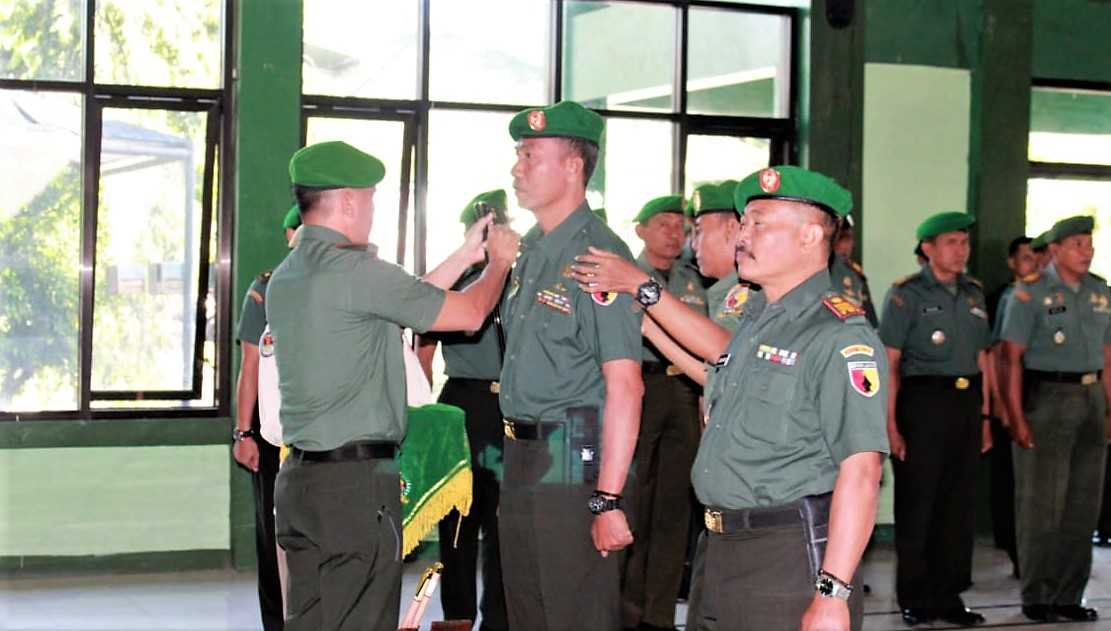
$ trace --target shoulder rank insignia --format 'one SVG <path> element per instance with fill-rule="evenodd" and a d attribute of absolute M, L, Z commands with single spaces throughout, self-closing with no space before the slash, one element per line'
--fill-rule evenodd
<path fill-rule="evenodd" d="M 848 262 L 851 269 L 863 278 L 865 278 L 864 271 L 861 265 L 857 262 L 849 258 Z"/>
<path fill-rule="evenodd" d="M 832 294 L 822 299 L 822 303 L 840 320 L 845 320 L 853 316 L 862 316 L 866 313 L 861 307 L 842 296 L 837 294 Z"/>
<path fill-rule="evenodd" d="M 1023 277 L 1021 280 L 1023 283 L 1030 284 L 1034 283 L 1038 281 L 1040 277 L 1040 273 L 1036 271 Z"/>

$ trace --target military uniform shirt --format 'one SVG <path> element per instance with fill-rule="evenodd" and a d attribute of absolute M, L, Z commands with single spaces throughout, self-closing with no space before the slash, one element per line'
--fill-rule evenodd
<path fill-rule="evenodd" d="M 1015 288 L 1015 284 L 1011 283 L 1004 288 L 1001 293 L 996 308 L 996 313 L 995 318 L 992 324 L 992 343 L 1001 341 L 1004 317 Z"/>
<path fill-rule="evenodd" d="M 1061 280 L 1053 264 L 1047 266 L 1038 279 L 1032 282 L 1019 282 L 1012 295 L 1004 317 L 1002 339 L 1024 347 L 1023 363 L 1026 368 L 1039 371 L 1093 372 L 1103 369 L 1103 346 L 1111 343 L 1111 292 L 1106 284 L 1089 273 L 1082 278 L 1078 289 L 1074 290 Z"/>
<path fill-rule="evenodd" d="M 445 292 L 406 273 L 402 268 L 378 259 L 375 245 L 350 244 L 342 234 L 321 226 L 305 225 L 300 242 L 271 276 L 266 297 L 267 316 L 274 339 L 282 404 L 280 418 L 285 442 L 304 450 L 329 450 L 355 440 L 400 442 L 405 433 L 407 408 L 401 332 L 402 325 L 423 333 L 434 323 L 444 302 Z"/>
<path fill-rule="evenodd" d="M 250 285 L 243 303 L 238 325 L 236 338 L 238 342 L 245 342 L 258 346 L 266 325 L 265 300 L 266 289 L 271 273 L 267 272 L 255 278 Z"/>
<path fill-rule="evenodd" d="M 598 406 L 600 415 L 605 395 L 605 387 L 601 367 L 607 361 L 629 359 L 639 362 L 642 353 L 641 326 L 642 311 L 628 294 L 582 292 L 570 276 L 575 255 L 586 253 L 589 246 L 611 251 L 631 261 L 632 257 L 627 247 L 589 208 L 585 202 L 554 229 L 545 235 L 537 225 L 522 238 L 520 255 L 511 276 L 502 308 L 503 321 L 507 338 L 507 351 L 501 376 L 500 405 L 506 417 L 531 420 L 564 420 L 566 407 Z"/>
<path fill-rule="evenodd" d="M 878 327 L 878 321 L 866 279 L 862 269 L 855 261 L 848 260 L 840 256 L 834 256 L 830 269 L 831 281 L 834 289 L 864 309 L 868 320 L 873 327 Z"/>
<path fill-rule="evenodd" d="M 708 396 L 709 418 L 692 471 L 692 481 L 699 501 L 708 506 L 731 509 L 778 505 L 833 490 L 841 461 L 856 453 L 872 451 L 887 453 L 886 414 L 886 358 L 878 338 L 859 308 L 831 291 L 829 273 L 824 269 L 785 295 L 777 304 L 767 305 L 764 292 L 752 292 L 726 353 L 712 370 L 715 374 Z M 842 310 L 837 316 L 830 306 Z"/>
<path fill-rule="evenodd" d="M 735 331 L 749 296 L 753 292 L 746 283 L 741 282 L 735 272 L 719 280 L 706 290 L 706 296 L 709 317 L 717 324 L 731 331 Z"/>
<path fill-rule="evenodd" d="M 498 345 L 496 328 L 491 314 L 477 332 L 438 332 L 428 333 L 425 337 L 438 340 L 441 344 L 443 358 L 445 365 L 445 374 L 449 377 L 468 379 L 497 380 L 500 372 L 500 353 Z M 466 272 L 452 289 L 460 290 L 468 286 L 481 276 L 482 268 L 475 266 Z"/>
<path fill-rule="evenodd" d="M 990 329 L 982 287 L 963 273 L 956 278 L 956 294 L 936 279 L 928 265 L 923 265 L 921 271 L 895 283 L 887 293 L 879 334 L 885 345 L 901 351 L 899 371 L 902 376 L 946 376 L 973 375 L 980 372 L 976 355 L 991 344 Z"/>
<path fill-rule="evenodd" d="M 706 293 L 701 284 L 701 279 L 696 269 L 688 262 L 684 262 L 681 257 L 675 261 L 669 271 L 667 278 L 658 270 L 650 266 L 643 252 L 636 260 L 637 266 L 658 282 L 679 300 L 701 315 L 707 315 L 707 306 Z M 643 346 L 644 351 L 643 362 L 670 362 L 645 338 Z"/>

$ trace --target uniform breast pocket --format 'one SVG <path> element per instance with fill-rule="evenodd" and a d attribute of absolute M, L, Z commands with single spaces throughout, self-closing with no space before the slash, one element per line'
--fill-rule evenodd
<path fill-rule="evenodd" d="M 914 353 L 927 360 L 943 360 L 948 357 L 953 343 L 952 328 L 949 323 L 940 318 L 927 317 L 921 318 L 912 335 L 912 342 Z"/>
<path fill-rule="evenodd" d="M 785 368 L 774 368 L 769 365 L 756 370 L 750 378 L 749 386 L 744 389 L 749 398 L 744 402 L 746 409 L 743 415 L 743 422 L 739 424 L 740 429 L 748 438 L 769 443 L 780 443 L 786 437 L 789 425 L 787 421 L 787 411 L 796 394 L 797 376 L 793 370 Z"/>

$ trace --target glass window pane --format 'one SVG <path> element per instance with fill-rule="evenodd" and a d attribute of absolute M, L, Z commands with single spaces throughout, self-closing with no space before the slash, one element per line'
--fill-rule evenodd
<path fill-rule="evenodd" d="M 609 118 L 606 122 L 605 144 L 602 157 L 590 184 L 588 195 L 592 208 L 605 207 L 609 226 L 621 237 L 636 255 L 643 244 L 636 235 L 633 219 L 646 202 L 655 197 L 672 193 L 672 151 L 673 125 L 667 121 Z"/>
<path fill-rule="evenodd" d="M 461 2 L 457 0 L 435 0 L 431 3 L 430 80 L 430 93 L 433 100 L 465 102 L 490 102 L 527 104 L 544 103 L 547 98 L 547 67 L 550 0 L 491 0 L 484 2 Z M 512 16 L 513 28 L 489 29 L 490 25 L 501 24 L 508 16 Z"/>
<path fill-rule="evenodd" d="M 82 201 L 81 168 L 82 108 L 80 95 L 0 90 L 0 172 L 19 176 L 6 178 L 0 190 L 0 411 L 75 410 L 78 402 L 80 222 Z"/>
<path fill-rule="evenodd" d="M 1111 274 L 1111 181 L 1072 180 L 1066 179 L 1035 179 L 1028 180 L 1026 217 L 1027 235 L 1033 237 L 1047 230 L 1058 220 L 1075 215 L 1089 215 L 1095 217 L 1095 227 L 1093 233 L 1093 243 L 1095 247 L 1095 256 L 1092 262 L 1091 271 L 1106 278 Z"/>
<path fill-rule="evenodd" d="M 192 386 L 201 222 L 206 113 L 132 109 L 105 109 L 103 118 L 96 256 L 91 389 L 95 390 L 190 390 Z"/>
<path fill-rule="evenodd" d="M 687 137 L 687 146 L 685 172 L 686 195 L 690 195 L 696 187 L 704 183 L 729 179 L 740 180 L 753 172 L 769 165 L 770 151 L 770 140 L 766 138 L 742 137 L 692 134 Z"/>
<path fill-rule="evenodd" d="M 95 30 L 95 81 L 101 83 L 218 89 L 221 82 L 223 27 L 223 3 L 219 0 L 165 0 L 161 2 L 135 2 L 131 0 L 96 0 Z"/>
<path fill-rule="evenodd" d="M 308 94 L 373 98 L 417 99 L 418 43 L 417 27 L 419 2 L 370 2 L 358 0 L 305 0 L 303 14 L 303 93 Z"/>
<path fill-rule="evenodd" d="M 1111 165 L 1111 93 L 1090 91 L 1040 88 L 1032 90 L 1031 109 L 1031 127 L 1028 154 L 1031 161 Z"/>
<path fill-rule="evenodd" d="M 676 62 L 675 36 L 677 10 L 671 6 L 607 2 L 588 2 L 569 0 L 565 5 L 563 53 L 563 97 L 596 108 L 647 111 L 674 111 L 673 84 Z"/>
<path fill-rule="evenodd" d="M 397 262 L 398 212 L 400 200 L 401 161 L 404 144 L 404 123 L 398 121 L 311 117 L 308 119 L 307 136 L 308 145 L 325 141 L 342 140 L 376 157 L 384 163 L 386 170 L 384 180 L 377 186 L 373 201 L 375 209 L 369 241 L 378 246 L 379 256 L 383 260 Z M 412 189 L 410 184 L 409 206 L 406 210 L 408 243 L 413 243 L 412 214 Z M 406 249 L 405 268 L 413 271 L 413 249 L 410 244 Z"/>
<path fill-rule="evenodd" d="M 6 0 L 0 3 L 0 78 L 32 80 L 51 80 L 82 81 L 85 73 L 85 0 Z"/>
<path fill-rule="evenodd" d="M 692 113 L 786 118 L 789 114 L 791 63 L 790 55 L 791 23 L 788 17 L 724 10 L 690 8 L 689 12 L 687 110 Z"/>
<path fill-rule="evenodd" d="M 523 234 L 535 223 L 531 212 L 519 208 L 512 188 L 511 170 L 515 162 L 515 145 L 508 133 L 508 125 L 513 113 L 440 110 L 432 110 L 429 115 L 427 214 L 427 256 L 429 269 L 441 262 L 463 241 L 463 226 L 459 219 L 466 203 L 478 193 L 501 188 L 506 190 L 511 226 Z"/>

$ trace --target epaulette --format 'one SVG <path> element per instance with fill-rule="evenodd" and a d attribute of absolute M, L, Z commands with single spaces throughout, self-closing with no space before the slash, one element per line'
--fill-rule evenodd
<path fill-rule="evenodd" d="M 865 312 L 863 308 L 839 294 L 831 293 L 822 299 L 822 304 L 826 306 L 837 318 L 843 321 L 854 316 L 865 316 Z"/>
<path fill-rule="evenodd" d="M 857 262 L 849 258 L 848 262 L 851 269 L 859 275 L 860 275 L 862 279 L 866 279 L 862 266 Z"/>
<path fill-rule="evenodd" d="M 347 243 L 337 244 L 336 247 L 340 249 L 349 250 L 356 250 L 367 251 L 371 245 L 368 243 L 357 243 L 349 242 Z"/>
<path fill-rule="evenodd" d="M 1031 284 L 1038 281 L 1040 277 L 1040 272 L 1035 271 L 1022 278 L 1021 281 L 1026 284 Z"/>
<path fill-rule="evenodd" d="M 920 272 L 901 277 L 893 283 L 893 287 L 900 287 L 909 282 L 920 277 L 921 273 Z"/>

